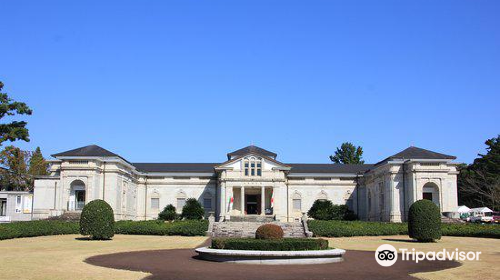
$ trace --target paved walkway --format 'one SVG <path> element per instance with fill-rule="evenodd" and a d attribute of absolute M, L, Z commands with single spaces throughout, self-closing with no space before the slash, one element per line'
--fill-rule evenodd
<path fill-rule="evenodd" d="M 379 266 L 374 259 L 374 252 L 358 251 L 347 251 L 344 262 L 331 264 L 309 265 L 284 265 L 280 266 L 264 265 L 247 265 L 210 262 L 197 259 L 193 249 L 179 249 L 177 250 L 167 250 L 145 251 L 113 254 L 90 257 L 86 262 L 94 265 L 112 268 L 147 272 L 154 274 L 149 279 L 216 280 L 247 280 L 264 280 L 268 279 L 277 280 L 339 279 L 362 280 L 416 279 L 408 275 L 412 273 L 441 270 L 459 266 L 459 262 L 443 261 L 425 261 L 417 263 L 399 261 L 391 267 L 387 268 Z"/>

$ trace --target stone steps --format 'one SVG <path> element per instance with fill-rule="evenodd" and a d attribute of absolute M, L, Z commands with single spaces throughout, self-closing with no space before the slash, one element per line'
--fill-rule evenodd
<path fill-rule="evenodd" d="M 302 223 L 298 222 L 291 222 L 289 223 L 272 221 L 274 222 L 247 222 L 249 221 L 241 222 L 232 221 L 230 222 L 217 222 L 213 224 L 212 237 L 234 237 L 253 238 L 255 237 L 255 233 L 258 227 L 264 224 L 274 224 L 278 225 L 283 229 L 285 237 L 300 238 L 305 237 L 304 229 Z"/>

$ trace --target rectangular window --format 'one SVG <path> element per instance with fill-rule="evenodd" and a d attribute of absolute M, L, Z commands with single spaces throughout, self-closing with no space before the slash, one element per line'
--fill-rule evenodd
<path fill-rule="evenodd" d="M 177 210 L 181 211 L 185 204 L 186 199 L 184 198 L 177 198 Z"/>
<path fill-rule="evenodd" d="M 293 199 L 293 210 L 299 210 L 300 212 L 301 208 L 301 199 Z"/>
<path fill-rule="evenodd" d="M 257 163 L 257 176 L 261 176 L 262 174 L 262 172 L 261 163 Z"/>
<path fill-rule="evenodd" d="M 16 196 L 16 203 L 15 212 L 17 213 L 21 213 L 22 209 L 22 196 Z"/>
<path fill-rule="evenodd" d="M 203 204 L 205 209 L 211 209 L 212 207 L 212 200 L 209 198 L 205 198 Z"/>
<path fill-rule="evenodd" d="M 0 216 L 6 216 L 7 210 L 7 203 L 6 199 L 1 199 L 0 202 Z"/>
<path fill-rule="evenodd" d="M 245 168 L 244 166 L 245 172 L 245 176 L 249 176 L 249 163 L 246 163 L 244 164 Z"/>
<path fill-rule="evenodd" d="M 151 209 L 153 209 L 158 210 L 159 208 L 159 198 L 151 198 Z"/>

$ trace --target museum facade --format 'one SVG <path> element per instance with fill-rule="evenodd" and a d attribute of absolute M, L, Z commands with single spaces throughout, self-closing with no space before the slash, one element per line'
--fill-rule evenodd
<path fill-rule="evenodd" d="M 457 206 L 457 172 L 454 157 L 415 147 L 410 147 L 375 164 L 319 164 L 285 163 L 279 161 L 277 154 L 255 146 L 249 146 L 227 154 L 227 160 L 219 163 L 133 163 L 114 153 L 96 145 L 92 145 L 52 155 L 50 175 L 35 179 L 33 217 L 40 219 L 80 211 L 86 203 L 95 199 L 102 199 L 108 202 L 114 210 L 116 220 L 144 220 L 157 218 L 160 211 L 168 204 L 174 205 L 180 213 L 187 198 L 196 198 L 203 206 L 207 215 L 213 214 L 219 222 L 247 216 L 263 216 L 286 222 L 299 220 L 310 208 L 315 200 L 329 200 L 336 204 L 345 204 L 363 220 L 400 222 L 405 221 L 410 204 L 421 199 L 428 199 L 437 204 L 442 212 L 452 212 Z"/>

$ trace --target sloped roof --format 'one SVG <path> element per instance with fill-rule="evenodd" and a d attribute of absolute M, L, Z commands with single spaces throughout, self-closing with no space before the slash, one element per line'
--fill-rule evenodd
<path fill-rule="evenodd" d="M 117 157 L 123 160 L 128 163 L 130 163 L 129 161 L 119 155 L 109 151 L 97 145 L 89 145 L 87 146 L 86 146 L 71 150 L 51 155 L 53 156 L 51 157 L 65 157 L 69 156 L 82 157 Z"/>
<path fill-rule="evenodd" d="M 398 159 L 402 160 L 411 159 L 446 159 L 453 160 L 457 158 L 454 156 L 439 153 L 424 149 L 412 146 L 408 148 L 377 163 L 377 165 L 385 162 L 390 160 L 394 160 Z"/>
<path fill-rule="evenodd" d="M 86 146 L 71 150 L 51 155 L 54 157 L 71 156 L 89 156 L 110 157 L 120 157 L 120 156 L 101 147 L 96 145 L 88 145 L 90 146 Z"/>
<path fill-rule="evenodd" d="M 291 174 L 296 173 L 351 173 L 355 174 L 359 173 L 363 173 L 367 171 L 375 165 L 371 164 L 314 164 L 292 163 L 294 164 L 287 164 L 292 167 L 290 171 Z"/>
<path fill-rule="evenodd" d="M 474 212 L 493 212 L 492 210 L 487 207 L 479 207 L 477 208 L 472 208 L 471 211 Z"/>
<path fill-rule="evenodd" d="M 171 173 L 179 172 L 208 173 L 214 173 L 214 167 L 219 164 L 215 163 L 132 163 L 136 168 L 138 170 L 144 172 L 160 172 Z"/>
<path fill-rule="evenodd" d="M 251 145 L 227 154 L 228 160 L 232 158 L 232 157 L 236 157 L 243 156 L 247 154 L 252 153 L 265 156 L 276 160 L 277 154 L 261 148 L 253 145 Z"/>

